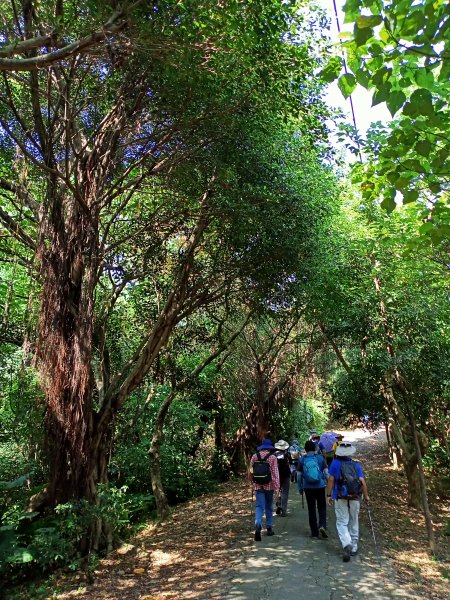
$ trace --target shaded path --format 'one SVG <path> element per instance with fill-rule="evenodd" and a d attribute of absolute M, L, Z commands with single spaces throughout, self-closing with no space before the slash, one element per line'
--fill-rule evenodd
<path fill-rule="evenodd" d="M 296 485 L 292 485 L 287 518 L 275 517 L 275 536 L 268 538 L 263 534 L 262 542 L 254 542 L 250 511 L 250 495 L 248 482 L 236 480 L 223 484 L 216 493 L 197 498 L 175 508 L 168 520 L 159 525 L 151 523 L 129 543 L 101 560 L 92 574 L 94 580 L 88 584 L 83 573 L 59 573 L 49 583 L 47 597 L 68 600 L 189 600 L 386 600 L 395 599 L 426 600 L 447 598 L 447 594 L 433 594 L 430 589 L 417 595 L 411 588 L 412 579 L 395 577 L 389 560 L 383 558 L 381 570 L 373 544 L 372 535 L 362 524 L 367 521 L 364 507 L 360 513 L 361 533 L 359 556 L 344 564 L 334 522 L 334 509 L 328 507 L 328 540 L 310 540 L 306 504 L 303 510 Z M 384 460 L 385 439 L 382 431 L 373 436 L 358 431 L 354 434 L 346 433 L 346 439 L 356 439 L 364 471 L 368 465 L 373 470 L 374 462 Z M 381 541 L 386 528 L 398 523 L 397 509 L 389 503 L 376 502 L 372 510 L 375 515 L 375 526 Z M 5 597 L 9 600 L 31 600 L 29 584 Z M 424 525 L 416 525 L 414 535 L 416 541 Z"/>
<path fill-rule="evenodd" d="M 400 589 L 394 580 L 389 564 L 383 559 L 380 566 L 375 549 L 371 532 L 361 525 L 359 552 L 358 556 L 351 559 L 350 563 L 343 563 L 340 544 L 335 527 L 334 508 L 328 507 L 327 511 L 329 540 L 310 539 L 306 503 L 303 510 L 296 485 L 291 485 L 287 518 L 275 517 L 275 536 L 270 538 L 264 535 L 261 543 L 255 543 L 246 562 L 235 574 L 232 581 L 223 598 L 229 600 L 285 600 L 291 598 L 305 597 L 309 600 L 351 600 L 359 598 L 378 600 L 401 598 L 414 599 L 412 592 Z M 367 434 L 346 434 L 346 440 L 352 437 L 357 442 L 364 443 L 362 439 Z M 361 513 L 367 509 L 362 506 Z"/>

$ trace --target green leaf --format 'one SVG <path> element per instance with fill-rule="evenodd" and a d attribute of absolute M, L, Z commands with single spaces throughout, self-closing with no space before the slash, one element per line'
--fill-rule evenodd
<path fill-rule="evenodd" d="M 389 99 L 390 95 L 391 85 L 390 83 L 385 83 L 380 86 L 375 92 L 372 99 L 372 106 L 375 106 L 380 103 L 385 102 Z"/>
<path fill-rule="evenodd" d="M 432 115 L 434 111 L 432 96 L 429 90 L 422 88 L 416 90 L 412 93 L 410 98 L 410 102 L 416 109 L 419 114 L 427 116 Z"/>
<path fill-rule="evenodd" d="M 418 107 L 410 102 L 408 102 L 404 105 L 403 109 L 402 114 L 408 117 L 414 118 L 415 117 L 419 115 Z"/>
<path fill-rule="evenodd" d="M 385 196 L 383 200 L 380 205 L 386 212 L 390 213 L 394 211 L 396 207 L 395 199 L 390 194 L 389 196 Z"/>
<path fill-rule="evenodd" d="M 418 154 L 422 155 L 420 156 L 428 157 L 431 149 L 431 142 L 427 140 L 420 140 L 415 144 L 415 148 Z"/>
<path fill-rule="evenodd" d="M 443 58 L 438 78 L 439 83 L 440 82 L 442 81 L 447 82 L 450 78 L 450 59 L 448 58 Z"/>
<path fill-rule="evenodd" d="M 406 100 L 406 95 L 401 91 L 396 90 L 391 92 L 386 102 L 389 110 L 393 117 L 397 112 L 404 104 Z"/>
<path fill-rule="evenodd" d="M 403 205 L 414 202 L 418 199 L 419 195 L 418 191 L 416 190 L 409 190 L 402 192 L 403 194 Z"/>
<path fill-rule="evenodd" d="M 433 73 L 429 70 L 425 68 L 419 68 L 415 73 L 415 80 L 419 87 L 428 89 L 429 91 L 435 87 L 435 82 Z"/>
<path fill-rule="evenodd" d="M 395 188 L 398 190 L 402 190 L 409 186 L 410 179 L 409 179 L 405 177 L 399 177 L 395 182 Z"/>
<path fill-rule="evenodd" d="M 333 57 L 326 66 L 319 74 L 323 81 L 329 83 L 333 81 L 338 78 L 339 74 L 341 71 L 343 66 L 343 62 L 341 58 L 337 57 Z"/>
<path fill-rule="evenodd" d="M 338 86 L 341 92 L 345 98 L 348 98 L 355 89 L 357 83 L 355 77 L 351 74 L 348 73 L 341 76 L 338 81 Z"/>
<path fill-rule="evenodd" d="M 426 222 L 419 227 L 419 231 L 421 234 L 425 234 L 429 232 L 433 229 L 434 225 L 430 222 Z"/>
<path fill-rule="evenodd" d="M 382 23 L 383 22 L 383 18 L 379 15 L 374 15 L 372 16 L 359 16 L 356 20 L 356 21 L 358 28 L 362 29 L 375 27 Z"/>
<path fill-rule="evenodd" d="M 355 21 L 359 15 L 362 2 L 361 0 L 347 0 L 343 8 L 345 15 L 344 23 L 350 23 Z"/>
<path fill-rule="evenodd" d="M 355 42 L 358 48 L 359 47 L 365 45 L 368 40 L 372 37 L 373 37 L 373 31 L 371 28 L 367 28 L 361 29 L 355 24 L 354 30 L 353 33 Z"/>
<path fill-rule="evenodd" d="M 423 173 L 424 171 L 422 163 L 417 159 L 409 159 L 407 160 L 406 160 L 402 163 L 404 168 L 410 171 L 412 171 L 416 173 Z"/>
<path fill-rule="evenodd" d="M 358 69 L 355 73 L 355 77 L 357 82 L 361 85 L 367 89 L 368 89 L 370 81 L 370 76 L 367 72 L 362 69 Z"/>

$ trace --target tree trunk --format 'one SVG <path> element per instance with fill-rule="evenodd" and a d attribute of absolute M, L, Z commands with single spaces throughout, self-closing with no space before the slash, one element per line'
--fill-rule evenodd
<path fill-rule="evenodd" d="M 176 395 L 176 391 L 172 390 L 160 407 L 154 426 L 153 436 L 149 452 L 150 472 L 152 489 L 155 500 L 158 518 L 162 520 L 168 517 L 170 513 L 167 498 L 162 484 L 161 471 L 160 450 L 163 439 L 163 429 L 166 416 L 171 405 Z"/>
<path fill-rule="evenodd" d="M 417 464 L 419 476 L 419 484 L 420 492 L 428 536 L 430 549 L 434 555 L 437 553 L 437 548 L 435 538 L 431 513 L 429 507 L 422 461 L 422 455 L 414 416 L 410 407 L 408 405 L 408 414 L 415 445 L 417 460 Z"/>
<path fill-rule="evenodd" d="M 38 250 L 43 284 L 40 314 L 37 356 L 40 363 L 43 383 L 47 396 L 46 429 L 47 448 L 50 470 L 47 501 L 50 507 L 73 499 L 86 498 L 91 502 L 95 499 L 95 488 L 92 484 L 91 462 L 93 426 L 92 416 L 92 399 L 94 383 L 91 365 L 92 336 L 94 319 L 94 293 L 96 270 L 97 227 L 92 221 L 92 217 L 74 201 L 69 201 L 56 193 L 49 202 L 49 213 L 41 230 Z"/>

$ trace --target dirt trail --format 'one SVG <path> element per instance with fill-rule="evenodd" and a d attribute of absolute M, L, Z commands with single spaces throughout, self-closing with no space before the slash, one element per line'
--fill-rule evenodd
<path fill-rule="evenodd" d="M 368 482 L 377 542 L 382 551 L 380 557 L 376 551 L 365 508 L 360 509 L 361 536 L 359 554 L 348 563 L 342 563 L 341 550 L 334 523 L 334 509 L 328 508 L 329 540 L 310 540 L 306 508 L 301 507 L 301 498 L 295 485 L 291 486 L 287 518 L 275 517 L 275 536 L 269 538 L 264 535 L 261 543 L 254 543 L 251 494 L 247 481 L 239 480 L 224 484 L 217 493 L 193 500 L 175 508 L 170 518 L 159 526 L 150 525 L 129 544 L 102 560 L 93 573 L 93 583 L 86 584 L 86 577 L 80 574 L 56 575 L 49 584 L 47 598 L 87 600 L 164 600 L 168 598 L 206 600 L 286 600 L 305 597 L 309 600 L 351 600 L 364 598 L 370 600 L 408 599 L 444 600 L 448 598 L 447 580 L 437 576 L 423 546 L 425 528 L 419 514 L 411 518 L 411 513 L 404 505 L 404 479 L 390 470 L 387 464 L 386 445 L 383 432 L 372 435 L 363 432 L 346 433 L 346 438 L 354 441 L 359 449 L 355 457 L 360 460 Z M 8 600 L 31 599 L 30 585 L 7 596 Z M 401 572 L 398 566 L 406 564 L 408 558 L 416 571 Z M 426 560 L 428 572 L 419 573 L 417 564 Z M 395 560 L 403 551 L 404 557 L 400 563 Z M 377 484 L 376 489 L 370 489 L 372 479 Z M 399 543 L 393 554 L 392 543 Z M 441 535 L 440 540 L 444 545 L 446 537 Z M 380 491 L 380 482 L 387 487 Z"/>

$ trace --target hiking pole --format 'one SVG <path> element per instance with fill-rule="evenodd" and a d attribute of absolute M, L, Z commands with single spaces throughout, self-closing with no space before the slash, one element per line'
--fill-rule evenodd
<path fill-rule="evenodd" d="M 251 518 L 250 527 L 250 531 L 252 531 L 254 526 L 253 520 L 253 505 L 254 493 L 254 489 L 252 485 L 251 507 Z"/>
<path fill-rule="evenodd" d="M 372 533 L 374 544 L 378 558 L 380 559 L 380 553 L 378 545 L 376 539 L 374 527 L 371 513 L 370 506 L 368 502 L 366 502 L 366 506 L 370 525 Z"/>
<path fill-rule="evenodd" d="M 368 517 L 372 533 L 373 540 L 376 553 L 381 573 L 381 576 L 383 580 L 385 590 L 388 589 L 387 583 L 381 559 L 381 556 L 378 544 L 376 538 L 369 502 L 366 502 L 365 505 L 366 505 Z"/>

